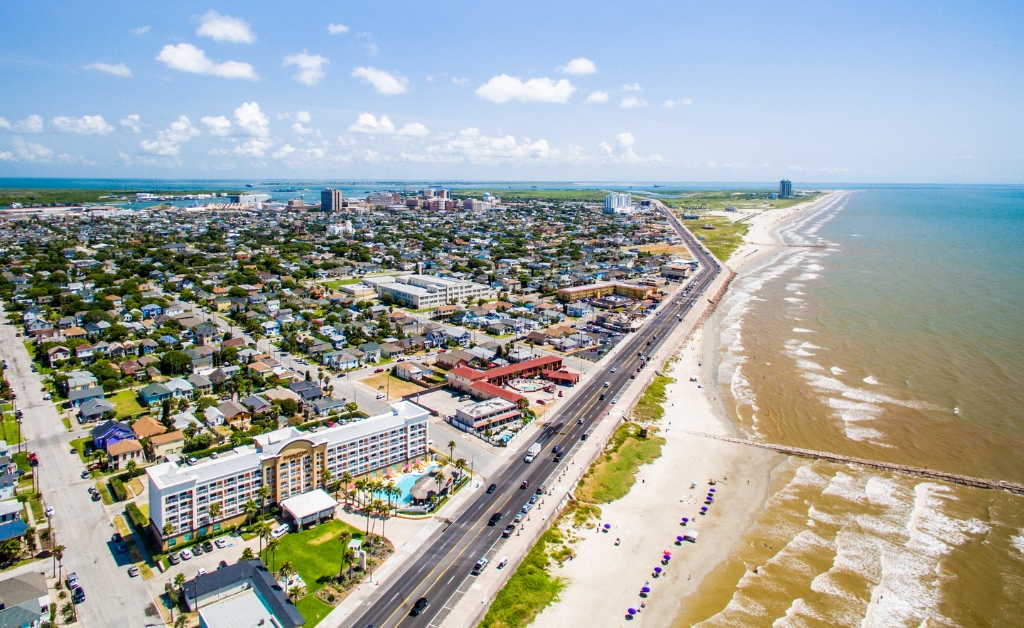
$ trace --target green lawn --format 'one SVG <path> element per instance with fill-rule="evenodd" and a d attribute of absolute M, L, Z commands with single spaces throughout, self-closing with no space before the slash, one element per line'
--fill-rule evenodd
<path fill-rule="evenodd" d="M 666 399 L 665 386 L 675 380 L 665 376 L 655 376 L 641 397 L 633 411 L 633 415 L 636 421 L 643 422 L 647 422 L 659 420 L 664 414 L 664 409 L 662 405 Z"/>
<path fill-rule="evenodd" d="M 3 420 L 3 426 L 4 438 L 9 446 L 20 442 L 19 436 L 20 432 L 18 426 L 17 421 L 13 414 L 9 416 L 5 416 Z"/>
<path fill-rule="evenodd" d="M 651 434 L 644 439 L 639 436 L 640 428 L 638 424 L 630 422 L 622 425 L 617 429 L 605 451 L 591 467 L 586 474 L 576 493 L 581 501 L 593 503 L 607 503 L 624 497 L 635 482 L 635 475 L 640 465 L 651 462 L 660 456 L 664 438 Z"/>
<path fill-rule="evenodd" d="M 747 232 L 750 226 L 745 222 L 735 222 L 723 217 L 703 217 L 695 221 L 684 221 L 685 226 L 697 237 L 701 238 L 704 245 L 721 261 L 725 262 L 742 243 L 743 237 Z M 704 229 L 704 225 L 711 225 L 714 229 Z"/>
<path fill-rule="evenodd" d="M 84 437 L 82 438 L 71 440 L 71 446 L 75 448 L 77 451 L 83 464 L 88 464 L 89 460 L 87 458 L 85 453 L 87 444 L 92 443 L 92 437 Z"/>
<path fill-rule="evenodd" d="M 347 285 L 353 285 L 361 283 L 362 279 L 358 278 L 348 278 L 350 279 L 337 280 L 325 282 L 326 286 L 333 290 L 337 290 L 340 286 Z"/>
<path fill-rule="evenodd" d="M 118 419 L 134 415 L 144 411 L 144 409 L 139 403 L 135 392 L 129 389 L 121 391 L 106 399 L 114 406 Z"/>
<path fill-rule="evenodd" d="M 310 530 L 298 533 L 287 534 L 281 538 L 281 544 L 274 557 L 273 566 L 276 570 L 285 562 L 291 563 L 308 587 L 307 595 L 297 602 L 296 607 L 307 620 L 306 627 L 312 628 L 334 608 L 318 599 L 313 594 L 323 586 L 316 581 L 321 577 L 337 574 L 341 567 L 341 546 L 336 539 L 343 532 L 348 532 L 361 539 L 362 535 L 359 530 L 339 520 L 334 520 Z"/>

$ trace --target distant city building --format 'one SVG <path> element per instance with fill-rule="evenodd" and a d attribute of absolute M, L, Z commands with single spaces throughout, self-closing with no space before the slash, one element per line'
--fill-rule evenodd
<path fill-rule="evenodd" d="M 631 195 L 628 193 L 618 193 L 612 192 L 605 197 L 604 204 L 604 212 L 609 214 L 620 213 L 628 213 L 631 209 Z"/>
<path fill-rule="evenodd" d="M 321 209 L 324 211 L 340 211 L 342 208 L 342 191 L 335 188 L 327 188 L 321 191 Z"/>
<path fill-rule="evenodd" d="M 367 204 L 372 207 L 382 206 L 385 207 L 401 203 L 401 196 L 397 193 L 377 193 L 367 197 Z"/>
<path fill-rule="evenodd" d="M 787 179 L 780 180 L 779 191 L 779 198 L 785 199 L 786 198 L 792 198 L 793 195 L 792 190 L 792 185 L 791 181 Z"/>
<path fill-rule="evenodd" d="M 270 200 L 270 194 L 244 194 L 232 195 L 227 197 L 231 203 L 248 204 L 255 204 Z"/>
<path fill-rule="evenodd" d="M 493 298 L 494 292 L 489 286 L 468 281 L 417 274 L 398 277 L 389 276 L 364 278 L 365 283 L 375 286 L 378 296 L 389 294 L 398 302 L 417 309 L 426 308 L 433 308 L 456 301 L 462 301 L 466 299 Z"/>

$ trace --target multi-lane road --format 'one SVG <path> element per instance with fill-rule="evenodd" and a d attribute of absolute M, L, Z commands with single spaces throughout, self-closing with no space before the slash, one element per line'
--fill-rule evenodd
<path fill-rule="evenodd" d="M 701 265 L 685 296 L 680 296 L 662 305 L 655 316 L 619 347 L 616 353 L 550 421 L 534 441 L 525 443 L 513 454 L 508 464 L 488 480 L 498 486 L 492 494 L 483 492 L 447 527 L 428 540 L 423 551 L 408 563 L 400 573 L 394 574 L 376 597 L 345 620 L 342 625 L 355 628 L 425 627 L 436 624 L 437 615 L 470 575 L 474 563 L 500 541 L 502 531 L 538 487 L 551 484 L 569 463 L 582 436 L 611 410 L 613 401 L 629 384 L 644 356 L 654 355 L 675 327 L 690 314 L 694 304 L 703 294 L 721 271 L 718 261 L 659 203 L 662 210 Z M 525 450 L 535 441 L 543 445 L 542 454 L 532 463 L 524 463 Z M 421 597 L 427 598 L 430 606 L 417 616 L 409 615 L 412 605 Z M 557 444 L 567 452 L 564 462 L 555 463 L 552 450 Z M 504 515 L 497 526 L 487 526 L 487 520 L 497 511 Z M 523 480 L 530 481 L 530 490 L 520 490 Z"/>

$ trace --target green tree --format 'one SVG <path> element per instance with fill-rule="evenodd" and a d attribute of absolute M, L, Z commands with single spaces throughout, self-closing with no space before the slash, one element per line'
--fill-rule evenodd
<path fill-rule="evenodd" d="M 210 504 L 209 509 L 209 514 L 211 522 L 215 521 L 221 513 L 221 502 L 215 502 Z"/>
<path fill-rule="evenodd" d="M 62 561 L 64 553 L 66 549 L 65 545 L 57 545 L 52 549 L 53 567 L 54 577 L 57 578 L 58 582 L 62 579 L 58 574 L 58 565 L 62 566 Z"/>
<path fill-rule="evenodd" d="M 450 460 L 454 460 L 453 455 L 454 449 L 455 449 L 457 445 L 455 441 L 454 440 L 450 440 L 447 445 L 447 449 L 448 448 L 450 452 L 450 457 L 449 455 Z"/>
<path fill-rule="evenodd" d="M 130 480 L 131 479 L 137 476 L 138 466 L 134 460 L 130 460 L 126 465 L 125 470 Z"/>
<path fill-rule="evenodd" d="M 255 557 L 251 549 L 252 548 L 245 547 L 241 555 L 240 560 L 245 561 L 249 561 L 254 559 Z"/>
<path fill-rule="evenodd" d="M 271 490 L 268 486 L 264 485 L 258 489 L 257 494 L 260 499 L 261 515 L 261 522 L 265 517 L 265 507 L 271 495 Z"/>
<path fill-rule="evenodd" d="M 254 500 L 250 499 L 244 503 L 243 509 L 246 515 L 246 523 L 248 524 L 259 509 L 259 507 Z"/>
<path fill-rule="evenodd" d="M 186 354 L 180 351 L 172 350 L 164 353 L 160 360 L 160 370 L 165 375 L 177 375 L 185 373 L 191 370 L 191 358 Z"/>

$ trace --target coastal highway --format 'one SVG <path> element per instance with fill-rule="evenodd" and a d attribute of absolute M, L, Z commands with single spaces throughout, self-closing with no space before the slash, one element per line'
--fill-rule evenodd
<path fill-rule="evenodd" d="M 547 424 L 534 440 L 526 442 L 511 457 L 507 465 L 486 481 L 498 485 L 494 493 L 479 492 L 474 501 L 447 527 L 439 531 L 424 544 L 425 549 L 406 564 L 368 604 L 358 607 L 341 625 L 353 628 L 427 627 L 435 624 L 434 619 L 468 578 L 475 562 L 501 541 L 502 530 L 534 493 L 535 487 L 549 486 L 572 458 L 582 435 L 588 432 L 612 408 L 612 401 L 631 383 L 630 376 L 642 362 L 640 355 L 653 355 L 680 321 L 690 314 L 693 304 L 704 292 L 721 271 L 720 265 L 663 205 L 658 205 L 700 264 L 687 293 L 666 301 L 642 328 L 621 344 L 616 353 Z M 534 442 L 541 442 L 545 448 L 533 463 L 524 463 L 525 451 Z M 416 617 L 410 616 L 410 608 L 421 597 L 427 597 L 429 607 Z M 567 451 L 564 461 L 555 465 L 552 450 L 557 444 Z M 495 512 L 502 512 L 502 520 L 493 528 L 486 523 Z M 524 479 L 530 481 L 530 489 L 519 488 Z"/>

